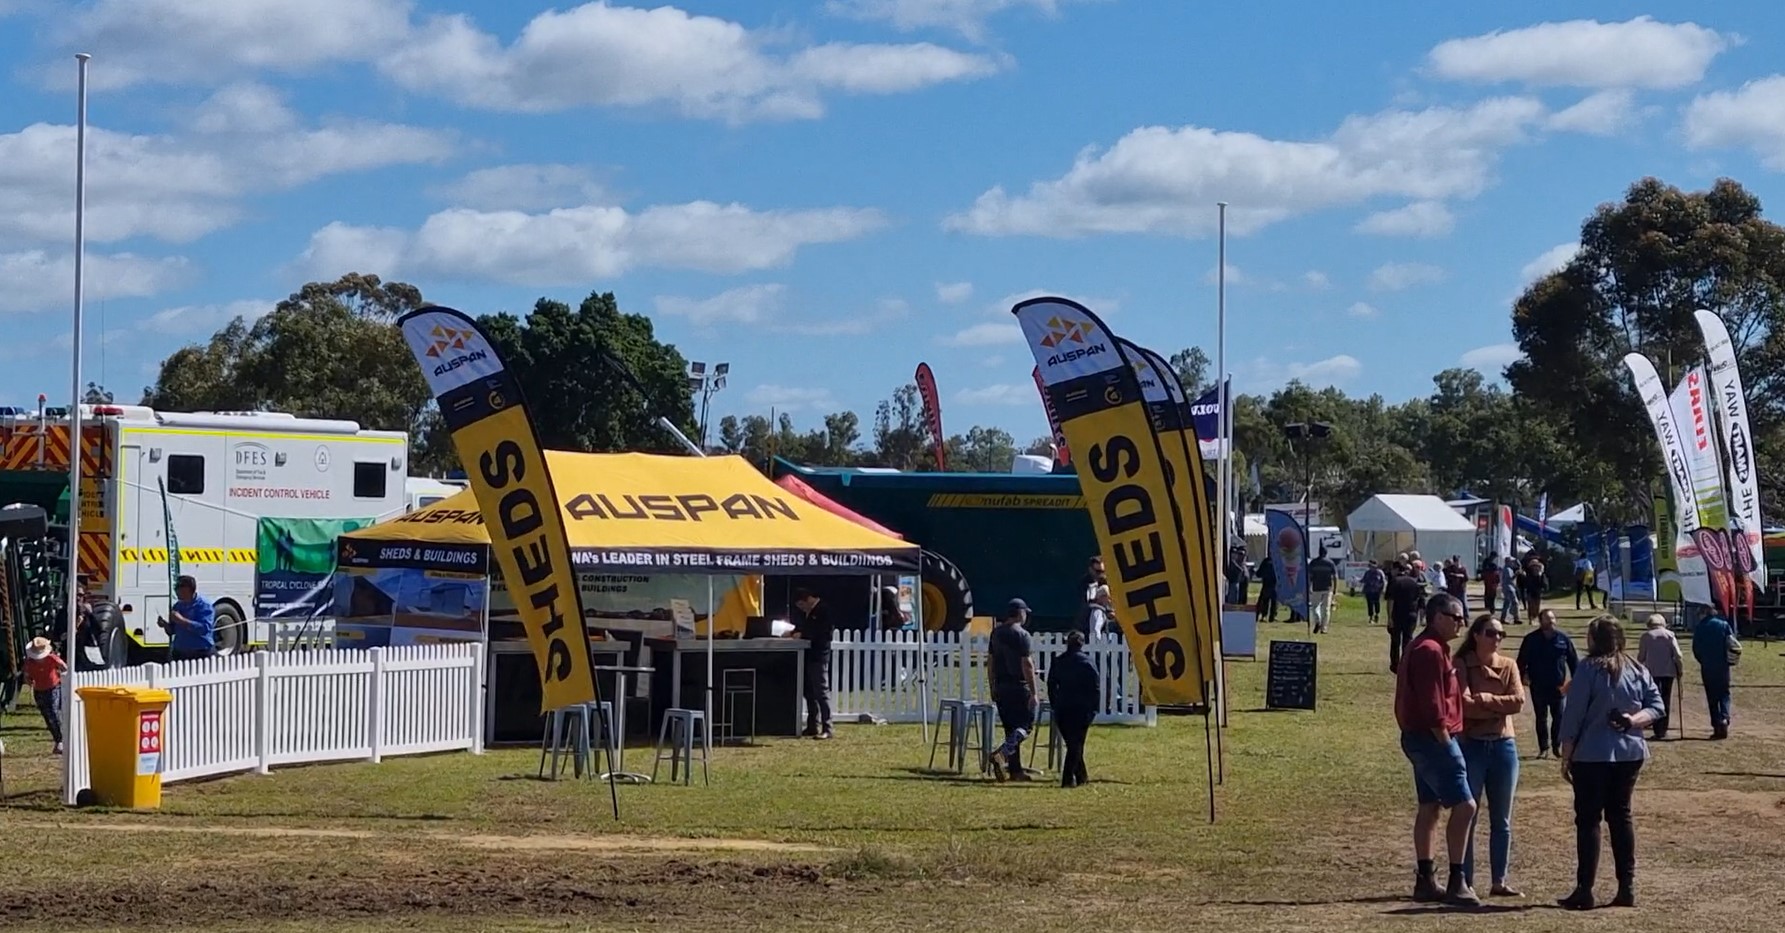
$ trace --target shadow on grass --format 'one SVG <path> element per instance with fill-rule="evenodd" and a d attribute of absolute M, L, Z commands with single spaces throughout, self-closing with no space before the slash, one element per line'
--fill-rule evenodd
<path fill-rule="evenodd" d="M 1511 914 L 1523 913 L 1536 909 L 1559 910 L 1555 905 L 1538 905 L 1534 904 L 1512 905 L 1485 903 L 1478 907 L 1464 908 L 1441 904 L 1421 905 L 1411 905 L 1397 909 L 1382 911 L 1386 915 L 1392 916 L 1475 915 Z"/>
<path fill-rule="evenodd" d="M 1785 780 L 1785 774 L 1775 774 L 1741 771 L 1705 771 L 1700 773 L 1710 776 L 1719 776 L 1740 777 Z"/>

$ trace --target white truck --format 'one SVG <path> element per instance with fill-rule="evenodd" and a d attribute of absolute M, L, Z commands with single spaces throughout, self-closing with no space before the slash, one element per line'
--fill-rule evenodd
<path fill-rule="evenodd" d="M 171 515 L 183 573 L 195 577 L 200 593 L 215 605 L 221 653 L 266 641 L 267 625 L 252 621 L 260 518 L 383 519 L 408 509 L 406 434 L 365 430 L 353 421 L 308 419 L 273 412 L 175 413 L 128 405 L 83 406 L 79 567 L 93 596 L 116 603 L 123 623 L 103 636 L 105 660 L 114 664 L 140 659 L 168 642 L 157 621 L 170 611 L 167 517 Z M 20 490 L 51 491 L 48 508 L 65 492 L 69 452 L 67 420 L 40 412 L 0 415 L 0 500 L 21 501 Z"/>

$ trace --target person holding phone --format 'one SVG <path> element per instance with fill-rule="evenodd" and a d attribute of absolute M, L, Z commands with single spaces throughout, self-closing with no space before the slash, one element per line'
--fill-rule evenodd
<path fill-rule="evenodd" d="M 175 589 L 176 600 L 171 607 L 167 618 L 159 619 L 158 623 L 170 636 L 169 661 L 195 660 L 213 657 L 216 653 L 214 606 L 199 594 L 195 578 L 183 575 L 177 578 Z"/>
<path fill-rule="evenodd" d="M 1658 687 L 1646 669 L 1626 654 L 1624 630 L 1614 617 L 1602 614 L 1588 626 L 1588 656 L 1582 661 L 1563 705 L 1560 755 L 1563 779 L 1573 786 L 1577 850 L 1577 881 L 1575 889 L 1557 902 L 1568 910 L 1589 910 L 1596 906 L 1593 892 L 1600 855 L 1600 824 L 1608 827 L 1618 889 L 1612 906 L 1635 906 L 1634 876 L 1636 860 L 1632 799 L 1638 776 L 1650 753 L 1642 731 L 1666 714 Z"/>

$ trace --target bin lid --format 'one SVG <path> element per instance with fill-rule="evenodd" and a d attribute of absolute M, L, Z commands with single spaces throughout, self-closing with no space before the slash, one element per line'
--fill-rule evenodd
<path fill-rule="evenodd" d="M 129 701 L 142 705 L 159 703 L 164 704 L 171 703 L 173 696 L 169 691 L 154 688 L 114 685 L 90 686 L 78 688 L 76 692 L 83 700 L 110 700 Z"/>

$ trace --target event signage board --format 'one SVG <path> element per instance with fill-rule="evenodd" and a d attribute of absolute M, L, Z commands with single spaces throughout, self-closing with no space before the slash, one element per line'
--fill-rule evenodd
<path fill-rule="evenodd" d="M 332 579 L 337 564 L 336 543 L 340 535 L 372 524 L 372 518 L 347 519 L 273 518 L 261 517 L 257 524 L 257 559 L 255 581 L 254 613 L 257 618 L 304 618 L 330 614 L 334 589 Z"/>
<path fill-rule="evenodd" d="M 583 614 L 559 499 L 517 378 L 507 369 L 490 340 L 469 317 L 453 309 L 431 306 L 406 314 L 398 323 L 435 397 L 488 532 L 496 563 L 520 598 L 515 599 L 541 675 L 542 710 L 553 710 L 596 700 L 587 629 L 577 622 Z"/>
<path fill-rule="evenodd" d="M 1196 592 L 1179 530 L 1182 522 L 1161 439 L 1154 433 L 1132 360 L 1092 311 L 1066 298 L 1046 297 L 1019 302 L 1012 309 L 1030 348 L 1067 442 L 1079 458 L 1079 480 L 1110 580 L 1114 609 L 1135 663 L 1143 702 L 1154 705 L 1200 705 L 1208 703 L 1211 673 L 1202 669 L 1197 620 L 1211 605 L 1205 594 Z"/>
<path fill-rule="evenodd" d="M 1709 582 L 1703 563 L 1686 535 L 1702 525 L 1691 459 L 1676 416 L 1676 408 L 1652 362 L 1640 353 L 1629 353 L 1623 359 L 1633 377 L 1637 391 L 1655 432 L 1672 496 L 1672 535 L 1664 544 L 1664 553 L 1671 553 L 1673 561 L 1673 580 L 1684 600 L 1707 606 L 1710 600 Z"/>
<path fill-rule="evenodd" d="M 1306 532 L 1293 515 L 1283 510 L 1268 509 L 1266 513 L 1267 529 L 1267 554 L 1272 562 L 1276 580 L 1275 593 L 1278 604 L 1306 618 L 1308 589 L 1306 578 L 1308 557 Z"/>
<path fill-rule="evenodd" d="M 1267 674 L 1266 705 L 1267 709 L 1289 709 L 1316 710 L 1318 644 L 1310 641 L 1289 641 L 1279 640 L 1270 642 Z"/>

